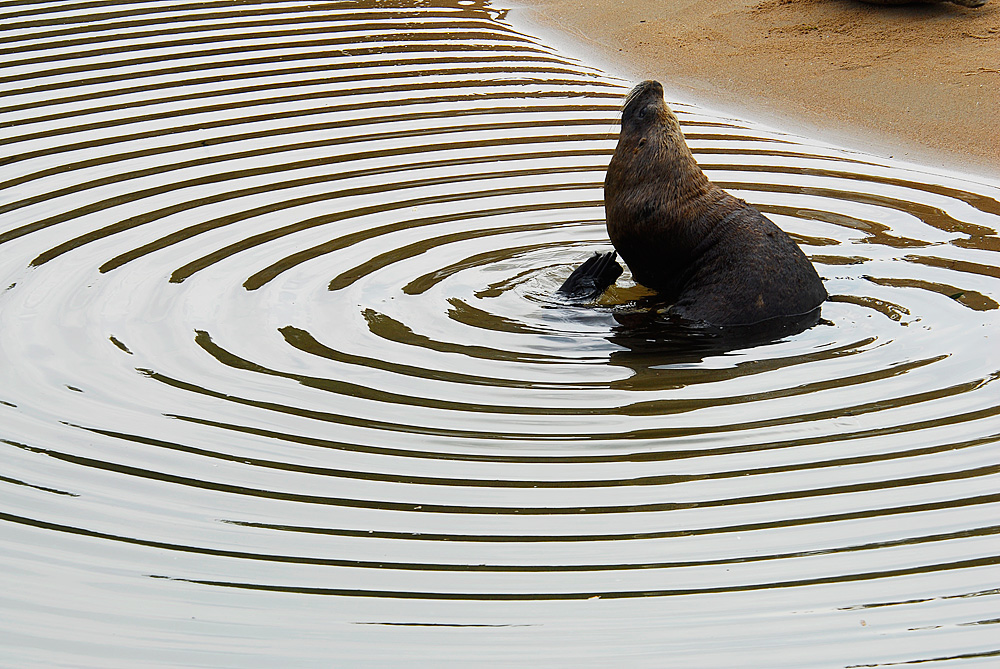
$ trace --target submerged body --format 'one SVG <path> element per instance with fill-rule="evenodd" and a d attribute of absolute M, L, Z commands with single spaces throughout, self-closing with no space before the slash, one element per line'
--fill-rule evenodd
<path fill-rule="evenodd" d="M 626 100 L 618 144 L 605 179 L 605 204 L 609 237 L 637 282 L 655 290 L 673 305 L 669 312 L 687 321 L 723 326 L 756 324 L 770 319 L 799 316 L 815 311 L 828 295 L 810 261 L 790 237 L 750 205 L 712 184 L 698 165 L 686 144 L 677 119 L 664 102 L 662 86 L 649 80 L 635 87 Z"/>

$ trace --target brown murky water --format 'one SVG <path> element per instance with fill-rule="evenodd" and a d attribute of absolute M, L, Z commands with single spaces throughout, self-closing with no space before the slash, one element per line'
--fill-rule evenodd
<path fill-rule="evenodd" d="M 723 353 L 693 350 L 632 326 L 629 281 L 602 305 L 562 305 L 552 291 L 590 251 L 606 249 L 601 187 L 626 83 L 555 52 L 480 2 L 7 2 L 0 3 L 0 463 L 0 644 L 3 666 L 465 666 L 476 664 L 703 666 L 992 666 L 1000 660 L 1000 411 L 998 373 L 1000 182 L 891 163 L 676 104 L 695 153 L 712 178 L 765 211 L 804 246 L 833 296 L 818 327 L 774 343 Z"/>

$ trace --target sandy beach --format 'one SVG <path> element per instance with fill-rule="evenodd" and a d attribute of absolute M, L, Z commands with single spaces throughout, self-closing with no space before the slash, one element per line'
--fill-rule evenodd
<path fill-rule="evenodd" d="M 577 0 L 518 0 L 517 15 L 548 34 L 577 42 L 618 74 L 637 80 L 653 77 L 692 101 L 739 113 L 791 132 L 816 136 L 843 146 L 923 164 L 997 177 L 1000 167 L 1000 0 L 976 9 L 951 4 L 871 5 L 849 0 L 589 0 L 583 8 Z"/>

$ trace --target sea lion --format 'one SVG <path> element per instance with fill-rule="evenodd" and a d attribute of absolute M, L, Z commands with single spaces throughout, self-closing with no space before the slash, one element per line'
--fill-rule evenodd
<path fill-rule="evenodd" d="M 686 143 L 678 121 L 664 101 L 662 85 L 654 81 L 643 81 L 628 94 L 623 107 L 619 139 L 604 184 L 607 227 L 610 239 L 638 283 L 655 290 L 666 300 L 673 303 L 667 313 L 684 321 L 717 326 L 753 325 L 772 319 L 799 317 L 816 311 L 828 294 L 809 260 L 790 237 L 757 210 L 713 184 L 698 165 Z"/>
<path fill-rule="evenodd" d="M 940 3 L 949 2 L 963 6 L 974 8 L 980 7 L 986 4 L 989 0 L 860 0 L 869 4 L 888 5 L 896 5 L 922 3 Z"/>

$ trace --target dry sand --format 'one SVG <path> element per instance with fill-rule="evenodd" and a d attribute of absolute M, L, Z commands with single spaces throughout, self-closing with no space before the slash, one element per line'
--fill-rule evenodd
<path fill-rule="evenodd" d="M 1000 177 L 1000 0 L 975 10 L 951 4 L 870 5 L 852 0 L 542 0 L 518 0 L 517 16 L 552 36 L 554 32 L 581 42 L 616 73 L 637 80 L 651 78 L 663 81 L 667 88 L 684 93 L 688 100 L 735 112 L 740 111 L 782 129 L 818 137 L 852 148 L 924 164 L 993 177 Z"/>

